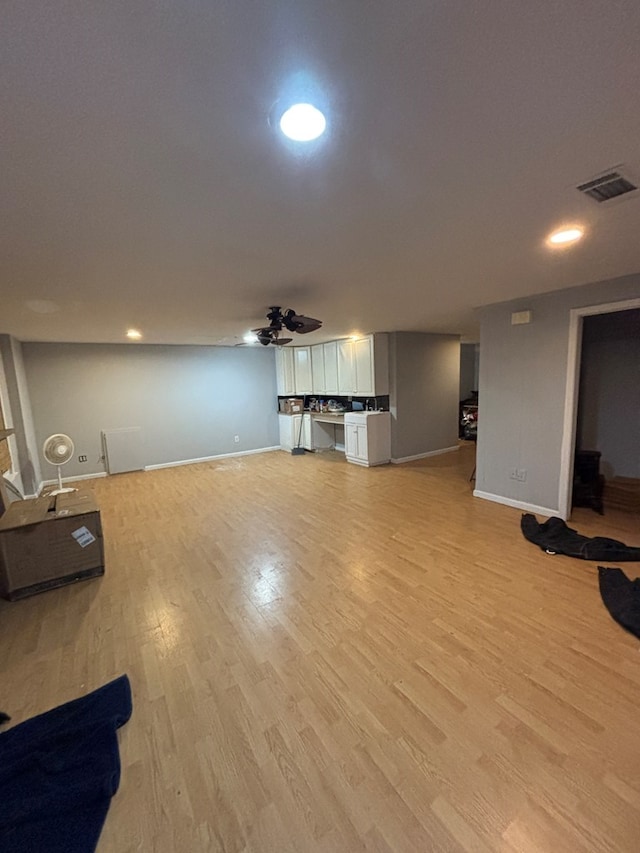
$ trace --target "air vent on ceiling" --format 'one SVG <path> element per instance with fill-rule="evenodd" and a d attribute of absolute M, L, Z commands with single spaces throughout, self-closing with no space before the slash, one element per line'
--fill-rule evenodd
<path fill-rule="evenodd" d="M 590 197 L 599 203 L 607 201 L 636 190 L 637 186 L 617 171 L 614 171 L 578 186 L 577 189 L 581 192 Z"/>

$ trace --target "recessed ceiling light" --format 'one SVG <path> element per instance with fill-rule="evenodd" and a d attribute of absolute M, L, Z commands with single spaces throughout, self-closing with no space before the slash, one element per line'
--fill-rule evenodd
<path fill-rule="evenodd" d="M 284 135 L 295 141 L 302 142 L 312 141 L 322 135 L 326 127 L 326 119 L 323 113 L 311 104 L 307 103 L 297 103 L 288 108 L 280 118 L 280 128 Z"/>
<path fill-rule="evenodd" d="M 128 330 L 126 334 L 129 339 L 134 340 L 138 340 L 142 338 L 142 333 L 136 329 L 132 328 Z"/>
<path fill-rule="evenodd" d="M 554 246 L 560 246 L 575 242 L 582 238 L 584 233 L 584 229 L 578 226 L 573 226 L 569 228 L 565 228 L 555 231 L 548 237 L 547 242 Z"/>

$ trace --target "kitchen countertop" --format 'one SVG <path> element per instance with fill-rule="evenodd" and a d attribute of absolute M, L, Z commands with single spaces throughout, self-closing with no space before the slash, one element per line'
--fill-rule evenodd
<path fill-rule="evenodd" d="M 323 413 L 317 412 L 313 412 L 306 410 L 301 413 L 289 413 L 279 412 L 280 415 L 286 415 L 290 417 L 301 414 L 310 415 L 315 420 L 330 423 L 342 423 L 344 420 L 344 416 L 349 412 L 327 412 Z"/>
<path fill-rule="evenodd" d="M 290 417 L 301 414 L 310 415 L 313 420 L 330 423 L 343 423 L 345 415 L 349 414 L 364 415 L 368 416 L 386 413 L 381 411 L 372 411 L 360 410 L 337 412 L 315 412 L 306 410 L 301 413 L 289 413 L 279 412 L 280 415 L 286 415 Z"/>
<path fill-rule="evenodd" d="M 343 423 L 344 421 L 345 412 L 328 412 L 324 413 L 316 412 L 310 412 L 312 419 L 316 421 L 328 423 Z"/>

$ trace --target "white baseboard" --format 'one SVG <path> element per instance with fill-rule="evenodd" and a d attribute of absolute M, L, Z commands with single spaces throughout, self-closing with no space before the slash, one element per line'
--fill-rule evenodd
<path fill-rule="evenodd" d="M 61 478 L 63 483 L 69 483 L 79 481 L 99 478 L 103 478 L 107 476 L 107 472 L 99 472 L 95 473 L 91 473 Z M 39 487 L 38 494 L 41 492 L 44 486 L 52 485 L 56 485 L 58 482 L 57 478 L 42 481 Z"/>
<path fill-rule="evenodd" d="M 222 454 L 185 460 L 181 460 L 165 463 L 149 465 L 145 466 L 145 471 L 157 470 L 160 469 L 201 463 L 219 460 L 227 458 L 237 457 L 275 451 L 281 450 L 281 446 L 273 446 L 268 447 Z"/>
<path fill-rule="evenodd" d="M 408 462 L 415 461 L 425 458 L 440 455 L 459 450 L 459 445 L 457 445 L 436 450 L 410 456 L 398 458 L 393 458 L 390 460 L 392 464 L 400 464 Z"/>
<path fill-rule="evenodd" d="M 473 496 L 536 514 L 550 517 L 559 515 L 559 510 L 540 506 L 517 500 L 477 490 L 473 490 Z"/>

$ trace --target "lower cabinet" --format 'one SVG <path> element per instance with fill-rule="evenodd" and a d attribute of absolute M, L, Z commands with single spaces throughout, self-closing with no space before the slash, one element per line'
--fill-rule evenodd
<path fill-rule="evenodd" d="M 390 414 L 386 412 L 357 412 L 344 415 L 344 432 L 345 454 L 347 461 L 369 467 L 390 462 Z M 336 430 L 342 425 L 338 422 L 329 425 L 319 422 L 313 422 L 310 413 L 293 415 L 279 414 L 280 448 L 285 451 L 291 451 L 293 447 L 301 446 L 308 451 L 332 447 L 337 444 Z M 327 425 L 332 435 L 326 433 Z"/>
<path fill-rule="evenodd" d="M 364 465 L 368 464 L 367 424 L 345 423 L 345 454 L 348 460 Z"/>
<path fill-rule="evenodd" d="M 345 454 L 347 461 L 365 466 L 374 466 L 388 463 L 390 459 L 390 414 L 386 412 L 364 412 L 362 413 L 349 413 L 345 415 L 344 423 L 345 435 Z"/>
<path fill-rule="evenodd" d="M 300 415 L 291 415 L 279 414 L 279 423 L 280 445 L 281 449 L 289 451 L 294 447 L 298 446 L 299 444 L 307 450 L 313 450 L 311 423 L 311 416 L 308 414 Z"/>

